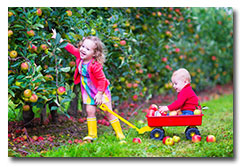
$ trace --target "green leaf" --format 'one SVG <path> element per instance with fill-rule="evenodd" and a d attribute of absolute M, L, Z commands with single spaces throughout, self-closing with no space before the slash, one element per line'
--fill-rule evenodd
<path fill-rule="evenodd" d="M 68 42 L 62 42 L 59 46 L 59 48 L 63 48 L 67 46 Z"/>
<path fill-rule="evenodd" d="M 69 72 L 70 71 L 70 67 L 66 67 L 59 69 L 64 72 Z"/>
<path fill-rule="evenodd" d="M 61 36 L 58 32 L 55 40 L 55 44 L 58 45 L 61 39 Z"/>
<path fill-rule="evenodd" d="M 38 73 L 42 70 L 42 67 L 39 65 L 36 70 Z"/>

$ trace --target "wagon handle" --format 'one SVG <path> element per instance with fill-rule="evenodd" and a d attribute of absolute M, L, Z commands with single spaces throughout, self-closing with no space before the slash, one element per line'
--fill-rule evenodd
<path fill-rule="evenodd" d="M 135 129 L 139 132 L 140 131 L 136 126 L 132 124 L 122 117 L 111 110 L 106 106 L 108 105 L 102 104 L 98 107 L 102 110 L 105 111 L 106 111 L 120 119 L 121 121 L 125 123 L 131 127 Z"/>

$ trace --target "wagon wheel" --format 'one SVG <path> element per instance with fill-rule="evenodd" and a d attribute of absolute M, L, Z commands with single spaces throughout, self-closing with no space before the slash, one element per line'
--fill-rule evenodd
<path fill-rule="evenodd" d="M 189 128 L 194 128 L 199 129 L 195 126 L 188 126 L 185 130 L 185 134 L 186 132 Z"/>
<path fill-rule="evenodd" d="M 165 133 L 164 129 L 162 129 L 156 128 L 152 130 L 150 134 L 150 138 L 153 139 L 158 140 L 162 140 L 165 134 Z"/>
<path fill-rule="evenodd" d="M 191 140 L 192 138 L 192 136 L 196 135 L 200 135 L 200 134 L 199 130 L 195 127 L 194 128 L 188 127 L 185 132 L 185 135 L 188 140 Z"/>

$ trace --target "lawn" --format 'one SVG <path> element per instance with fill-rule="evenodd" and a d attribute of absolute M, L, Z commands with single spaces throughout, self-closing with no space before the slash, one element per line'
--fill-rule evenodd
<path fill-rule="evenodd" d="M 198 143 L 193 143 L 185 138 L 184 132 L 186 127 L 163 127 L 167 136 L 171 136 L 176 135 L 180 136 L 181 140 L 180 142 L 170 146 L 165 145 L 160 141 L 150 139 L 150 131 L 140 135 L 133 128 L 123 129 L 126 136 L 126 143 L 122 144 L 116 139 L 110 126 L 103 129 L 98 129 L 98 134 L 99 136 L 97 140 L 91 143 L 85 143 L 79 144 L 75 143 L 71 144 L 67 144 L 59 147 L 54 147 L 46 151 L 33 153 L 26 155 L 29 157 L 233 157 L 233 118 L 233 94 L 220 96 L 218 99 L 210 100 L 201 104 L 206 106 L 210 109 L 204 111 L 203 121 L 201 126 L 198 127 L 202 137 L 202 141 Z M 146 121 L 143 123 L 138 122 L 146 113 L 139 113 L 134 120 L 129 120 L 139 128 L 147 125 Z M 210 143 L 206 142 L 206 136 L 210 134 L 216 136 L 217 141 L 214 143 Z M 134 137 L 139 137 L 143 140 L 141 144 L 132 143 Z"/>

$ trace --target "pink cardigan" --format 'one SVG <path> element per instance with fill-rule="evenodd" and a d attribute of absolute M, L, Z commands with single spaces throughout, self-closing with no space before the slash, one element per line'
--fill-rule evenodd
<path fill-rule="evenodd" d="M 99 63 L 93 59 L 90 61 L 92 61 L 88 67 L 88 72 L 91 79 L 93 83 L 97 89 L 99 91 L 104 92 L 109 84 L 110 84 L 108 80 L 107 80 L 105 75 L 103 71 L 103 66 Z M 76 84 L 80 83 L 80 74 L 78 68 L 80 62 L 83 61 L 80 57 L 80 53 L 78 48 L 74 47 L 72 44 L 68 43 L 65 48 L 65 49 L 76 57 L 76 69 L 74 75 L 74 84 Z"/>

